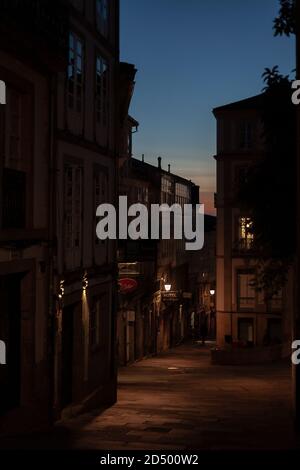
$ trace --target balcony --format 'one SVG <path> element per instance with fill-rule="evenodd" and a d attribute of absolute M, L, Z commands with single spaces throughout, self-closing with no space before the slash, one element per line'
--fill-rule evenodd
<path fill-rule="evenodd" d="M 9 52 L 16 52 L 24 58 L 41 62 L 51 68 L 57 69 L 59 63 L 59 69 L 65 66 L 67 58 L 68 32 L 68 8 L 67 3 L 63 0 L 57 0 L 54 2 L 50 0 L 1 0 L 0 5 L 0 15 L 1 19 L 0 32 L 0 38 L 3 47 L 9 49 Z"/>

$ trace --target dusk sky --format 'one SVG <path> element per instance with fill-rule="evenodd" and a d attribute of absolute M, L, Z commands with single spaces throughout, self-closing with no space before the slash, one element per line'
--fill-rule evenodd
<path fill-rule="evenodd" d="M 288 74 L 295 68 L 294 53 L 294 38 L 273 37 L 272 22 L 278 12 L 279 0 L 121 0 L 121 59 L 137 66 L 136 85 L 130 113 L 140 123 L 139 132 L 134 135 L 134 156 L 139 159 L 144 152 L 146 162 L 157 164 L 157 156 L 162 156 L 164 169 L 170 162 L 172 171 L 194 181 L 200 185 L 201 199 L 206 205 L 206 213 L 213 213 L 213 193 L 215 189 L 215 155 L 216 128 L 212 108 L 259 93 L 263 86 L 261 75 L 266 67 L 279 66 L 281 73 Z"/>

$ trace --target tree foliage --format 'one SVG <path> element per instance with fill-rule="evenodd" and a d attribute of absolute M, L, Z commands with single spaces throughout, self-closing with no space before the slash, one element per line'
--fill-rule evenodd
<path fill-rule="evenodd" d="M 290 36 L 291 34 L 295 34 L 296 26 L 296 0 L 280 0 L 280 8 L 278 16 L 274 19 L 273 26 L 274 34 L 275 36 L 282 35 Z"/>

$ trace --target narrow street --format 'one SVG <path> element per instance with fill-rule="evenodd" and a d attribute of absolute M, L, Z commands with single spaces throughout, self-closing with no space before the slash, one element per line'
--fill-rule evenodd
<path fill-rule="evenodd" d="M 73 419 L 56 430 L 52 436 L 39 435 L 34 440 L 21 438 L 22 448 L 57 448 L 102 449 L 108 450 L 217 449 L 287 449 L 296 447 L 296 441 L 292 429 L 290 402 L 290 370 L 287 361 L 261 366 L 244 367 L 214 366 L 210 365 L 209 346 L 187 344 L 176 348 L 160 356 L 142 361 L 121 369 L 119 376 L 119 396 L 118 403 L 105 411 L 94 411 Z"/>

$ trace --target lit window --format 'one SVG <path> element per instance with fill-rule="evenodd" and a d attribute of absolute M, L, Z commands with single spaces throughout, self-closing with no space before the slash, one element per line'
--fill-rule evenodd
<path fill-rule="evenodd" d="M 255 289 L 253 285 L 254 277 L 254 272 L 250 271 L 251 272 L 242 272 L 238 273 L 237 280 L 237 302 L 239 310 L 253 310 L 255 306 L 256 294 Z"/>
<path fill-rule="evenodd" d="M 108 32 L 109 14 L 108 0 L 96 0 L 96 25 L 97 29 L 102 35 L 106 37 L 108 36 Z"/>
<path fill-rule="evenodd" d="M 109 102 L 108 98 L 109 94 L 108 88 L 109 84 L 108 69 L 108 65 L 106 60 L 99 56 L 97 56 L 96 61 L 96 121 L 105 128 L 108 124 Z"/>
<path fill-rule="evenodd" d="M 244 250 L 248 250 L 252 248 L 254 239 L 253 230 L 253 224 L 252 220 L 248 217 L 239 217 L 239 235 L 238 233 L 239 248 Z"/>
<path fill-rule="evenodd" d="M 69 49 L 68 72 L 68 104 L 70 108 L 78 112 L 82 112 L 83 90 L 83 63 L 84 59 L 83 54 L 83 43 L 75 33 L 70 33 L 69 38 Z"/>

